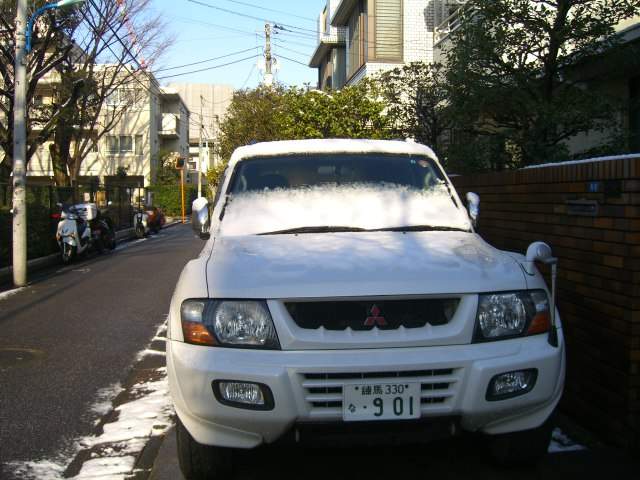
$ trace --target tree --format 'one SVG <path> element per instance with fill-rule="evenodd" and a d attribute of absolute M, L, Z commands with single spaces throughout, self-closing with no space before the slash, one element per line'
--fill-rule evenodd
<path fill-rule="evenodd" d="M 173 185 L 171 186 L 179 185 L 180 181 L 180 170 L 176 166 L 176 157 L 175 152 L 171 152 L 167 150 L 161 150 L 158 152 L 159 164 L 156 176 L 155 184 L 158 185 Z"/>
<path fill-rule="evenodd" d="M 28 73 L 29 83 L 27 97 L 27 132 L 28 136 L 27 161 L 32 157 L 38 147 L 49 140 L 53 140 L 49 149 L 56 183 L 66 185 L 77 179 L 83 161 L 100 139 L 115 127 L 122 116 L 154 86 L 146 72 L 169 42 L 159 17 L 151 12 L 150 0 L 126 0 L 121 4 L 111 0 L 92 0 L 79 7 L 53 10 L 44 15 L 35 27 L 33 50 L 29 57 Z M 5 165 L 11 167 L 13 102 L 13 65 L 15 1 L 0 0 L 3 8 L 0 17 L 0 28 L 5 28 L 0 35 L 0 113 L 0 144 L 6 156 Z M 44 104 L 36 100 L 41 93 L 37 88 L 44 78 L 48 81 L 52 102 Z M 128 93 L 125 100 L 114 104 L 107 101 L 120 91 Z M 131 58 L 132 54 L 145 63 L 142 68 Z M 34 2 L 33 8 L 41 6 L 45 1 Z"/>
<path fill-rule="evenodd" d="M 385 111 L 386 105 L 380 99 L 380 92 L 376 83 L 364 79 L 356 85 L 329 92 L 314 90 L 305 90 L 293 87 L 285 92 L 283 106 L 276 114 L 277 122 L 281 127 L 281 139 L 336 138 L 372 138 L 377 139 L 390 138 L 391 132 Z"/>
<path fill-rule="evenodd" d="M 57 111 L 50 111 L 43 115 L 43 109 L 35 101 L 37 84 L 65 60 L 73 50 L 74 45 L 71 41 L 81 22 L 77 7 L 51 10 L 44 16 L 44 20 L 35 25 L 33 50 L 27 59 L 27 77 L 28 81 L 26 98 L 27 110 L 27 159 L 31 158 L 39 146 L 50 137 L 58 115 Z M 0 147 L 4 153 L 2 164 L 5 170 L 11 170 L 13 150 L 13 127 L 14 105 L 13 101 L 14 83 L 15 19 L 17 3 L 13 0 L 0 0 Z M 47 2 L 39 0 L 30 2 L 28 15 Z"/>
<path fill-rule="evenodd" d="M 639 3 L 629 0 L 494 0 L 470 0 L 464 10 L 461 27 L 451 34 L 451 47 L 447 53 L 447 82 L 450 87 L 451 109 L 456 126 L 457 142 L 450 155 L 463 167 L 464 158 L 456 157 L 456 151 L 465 150 L 477 139 L 484 138 L 479 144 L 488 146 L 485 151 L 474 150 L 474 158 L 485 167 L 498 169 L 566 158 L 565 142 L 575 135 L 592 130 L 603 130 L 612 124 L 616 104 L 602 93 L 591 90 L 572 75 L 574 67 L 587 59 L 602 54 L 616 47 L 614 26 L 624 19 L 640 13 Z"/>
<path fill-rule="evenodd" d="M 77 182 L 84 160 L 91 151 L 97 148 L 99 141 L 115 127 L 125 114 L 134 115 L 139 104 L 144 104 L 151 91 L 157 88 L 147 71 L 155 62 L 171 42 L 163 33 L 165 26 L 158 15 L 151 12 L 150 0 L 126 0 L 122 6 L 111 0 L 92 0 L 82 12 L 83 22 L 83 35 L 77 35 L 76 42 L 81 54 L 68 56 L 55 68 L 60 80 L 57 93 L 59 109 L 54 128 L 54 142 L 49 146 L 56 182 L 59 186 Z"/>
<path fill-rule="evenodd" d="M 218 147 L 218 152 L 222 159 L 228 160 L 235 149 L 240 146 L 256 142 L 276 140 L 281 137 L 281 127 L 276 121 L 275 113 L 282 108 L 285 90 L 282 86 L 268 87 L 261 86 L 255 89 L 248 89 L 235 91 L 224 120 L 220 126 L 221 137 Z"/>
<path fill-rule="evenodd" d="M 237 147 L 252 143 L 264 141 L 318 138 L 389 138 L 391 134 L 386 115 L 384 114 L 385 104 L 380 100 L 376 85 L 368 81 L 364 81 L 359 84 L 329 93 L 292 87 L 261 87 L 251 90 L 243 90 L 235 92 L 225 118 L 221 125 L 221 137 L 218 151 L 222 159 L 226 161 Z"/>
<path fill-rule="evenodd" d="M 387 104 L 387 112 L 394 135 L 403 138 L 415 138 L 418 142 L 428 145 L 440 156 L 443 152 L 443 136 L 450 127 L 450 120 L 448 114 L 448 94 L 444 69 L 442 65 L 435 63 L 413 62 L 402 67 L 397 67 L 381 74 L 377 80 L 382 95 Z"/>

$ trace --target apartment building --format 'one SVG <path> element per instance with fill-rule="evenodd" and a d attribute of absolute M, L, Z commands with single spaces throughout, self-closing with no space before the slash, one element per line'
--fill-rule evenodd
<path fill-rule="evenodd" d="M 153 183 L 163 154 L 176 152 L 182 157 L 187 158 L 189 154 L 189 110 L 177 91 L 160 86 L 151 73 L 139 72 L 109 95 L 101 114 L 102 118 L 88 135 L 100 137 L 97 143 L 82 161 L 78 183 L 116 184 L 146 187 Z M 50 184 L 53 180 L 53 167 L 49 148 L 53 140 L 49 140 L 40 145 L 28 164 L 27 176 L 29 184 Z M 34 101 L 45 105 L 55 102 L 58 78 L 52 73 L 39 82 Z M 110 123 L 109 118 L 117 119 L 106 134 L 99 133 L 102 126 Z M 35 122 L 32 126 L 33 133 L 37 133 L 39 127 Z M 122 112 L 113 118 L 115 110 Z"/>
<path fill-rule="evenodd" d="M 225 116 L 232 99 L 234 90 L 231 85 L 217 84 L 171 83 L 168 87 L 179 93 L 191 113 L 189 136 L 188 172 L 187 179 L 189 183 L 197 183 L 198 169 L 205 173 L 220 160 L 217 155 L 215 147 L 220 134 L 220 126 Z M 200 139 L 203 143 L 203 157 L 202 162 L 199 161 L 200 149 Z M 199 133 L 202 125 L 202 139 Z"/>
<path fill-rule="evenodd" d="M 346 47 L 347 27 L 336 27 L 331 24 L 331 20 L 335 12 L 340 0 L 327 0 L 326 5 L 318 19 L 318 44 L 313 54 L 309 63 L 310 67 L 318 69 L 318 88 L 323 90 L 328 89 L 340 89 L 346 84 Z"/>
<path fill-rule="evenodd" d="M 435 28 L 444 24 L 454 11 L 466 2 L 459 0 L 328 0 L 319 20 L 318 37 L 318 45 L 310 61 L 310 65 L 319 69 L 319 89 L 335 88 L 356 83 L 366 76 L 371 76 L 407 63 L 418 61 L 430 62 L 434 61 L 434 47 L 438 39 Z"/>

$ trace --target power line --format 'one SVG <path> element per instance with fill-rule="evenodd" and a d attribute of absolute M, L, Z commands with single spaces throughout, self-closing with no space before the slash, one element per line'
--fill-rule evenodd
<path fill-rule="evenodd" d="M 216 6 L 197 0 L 187 0 L 188 2 L 193 3 L 209 8 L 239 16 L 263 22 L 267 22 L 277 24 L 285 27 L 292 28 L 297 30 L 306 31 L 316 34 L 317 31 L 280 22 L 276 22 L 268 19 L 247 14 L 224 8 Z"/>
<path fill-rule="evenodd" d="M 240 90 L 244 89 L 248 83 L 253 73 L 256 70 L 257 66 L 255 62 L 252 66 L 252 67 L 249 74 L 244 82 L 241 87 Z"/>
<path fill-rule="evenodd" d="M 264 7 L 249 3 L 236 0 L 224 0 L 226 1 L 237 4 L 250 7 L 272 12 L 286 15 L 315 23 L 316 19 L 308 17 L 298 15 L 288 12 Z"/>
<path fill-rule="evenodd" d="M 304 53 L 287 47 L 282 45 L 281 43 L 275 42 L 276 45 L 280 48 L 287 51 L 300 55 L 307 57 L 311 57 L 309 53 Z"/>
<path fill-rule="evenodd" d="M 178 69 L 205 63 L 212 61 L 230 57 L 236 55 L 250 51 L 254 50 L 258 47 L 252 47 L 247 49 L 216 57 L 213 57 L 208 59 L 181 65 L 177 66 L 169 67 L 164 68 L 155 70 L 154 73 L 170 70 Z"/>
<path fill-rule="evenodd" d="M 138 78 L 136 72 L 132 72 L 131 78 L 137 82 L 145 90 L 150 94 L 153 94 L 154 92 Z M 89 19 L 84 11 L 80 9 L 80 13 L 96 35 L 100 35 L 97 28 Z M 114 31 L 110 24 L 110 23 L 100 11 L 98 11 L 99 14 L 104 21 L 106 21 L 111 30 L 122 45 L 124 46 L 123 42 L 118 35 Z M 107 43 L 106 45 L 109 50 L 117 59 L 120 56 L 112 49 L 111 44 Z M 123 82 L 122 81 L 121 85 L 131 83 L 131 80 L 127 80 Z M 153 83 L 153 76 L 148 75 L 148 77 Z M 89 1 L 95 8 L 96 6 L 92 0 Z"/>
<path fill-rule="evenodd" d="M 156 78 L 160 80 L 186 75 L 203 72 L 203 71 L 207 71 L 235 64 L 240 62 L 259 57 L 261 55 L 254 55 L 240 59 L 230 62 L 224 64 L 216 65 L 214 66 L 177 74 L 169 75 Z"/>
<path fill-rule="evenodd" d="M 184 23 L 197 24 L 214 27 L 234 32 L 242 33 L 244 35 L 254 36 L 257 32 L 250 32 L 243 30 L 218 24 L 216 24 L 196 19 L 192 19 L 185 17 L 176 17 L 176 21 Z"/>
<path fill-rule="evenodd" d="M 100 10 L 93 0 L 89 0 L 89 1 L 96 11 L 106 24 L 120 44 L 121 44 L 125 51 L 131 58 L 136 64 L 141 71 L 147 71 L 140 63 L 135 56 L 114 29 L 110 22 Z M 155 80 L 153 76 L 149 76 L 151 83 L 158 88 L 161 86 Z M 133 77 L 139 81 L 135 75 Z"/>
<path fill-rule="evenodd" d="M 283 55 L 278 54 L 277 57 L 286 59 L 293 62 L 306 67 L 309 67 L 308 64 L 304 63 L 294 59 L 287 57 Z"/>

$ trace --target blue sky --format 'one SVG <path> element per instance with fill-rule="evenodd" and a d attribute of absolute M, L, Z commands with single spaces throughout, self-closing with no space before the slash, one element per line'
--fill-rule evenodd
<path fill-rule="evenodd" d="M 264 23 L 268 20 L 278 23 L 283 29 L 274 34 L 273 51 L 279 65 L 276 75 L 277 80 L 288 85 L 302 85 L 307 82 L 315 85 L 317 81 L 317 70 L 306 66 L 315 47 L 316 19 L 325 4 L 324 0 L 196 0 L 199 2 L 257 18 L 249 18 L 205 6 L 185 0 L 153 0 L 154 8 L 161 12 L 175 41 L 155 69 L 162 69 L 228 55 L 233 55 L 186 68 L 158 71 L 156 75 L 162 85 L 171 82 L 223 83 L 237 88 L 257 86 L 261 79 L 261 72 L 258 64 L 262 58 L 264 43 Z M 241 60 L 259 54 L 260 58 L 247 59 L 228 66 L 171 78 L 163 77 Z"/>

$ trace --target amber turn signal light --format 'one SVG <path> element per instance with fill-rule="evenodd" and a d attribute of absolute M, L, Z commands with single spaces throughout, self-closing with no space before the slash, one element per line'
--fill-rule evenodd
<path fill-rule="evenodd" d="M 182 326 L 183 334 L 185 342 L 190 344 L 212 346 L 216 345 L 216 341 L 215 338 L 202 323 L 187 321 L 182 320 Z"/>
<path fill-rule="evenodd" d="M 546 311 L 535 315 L 532 320 L 527 331 L 527 335 L 533 335 L 547 332 L 550 328 L 550 316 L 548 311 Z"/>

